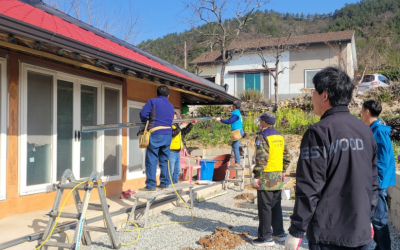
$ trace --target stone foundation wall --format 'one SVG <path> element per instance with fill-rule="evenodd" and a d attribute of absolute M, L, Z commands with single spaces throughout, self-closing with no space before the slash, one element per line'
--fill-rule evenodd
<path fill-rule="evenodd" d="M 400 171 L 396 171 L 396 186 L 389 187 L 388 190 L 388 196 L 389 216 L 389 221 L 398 229 L 400 229 Z"/>

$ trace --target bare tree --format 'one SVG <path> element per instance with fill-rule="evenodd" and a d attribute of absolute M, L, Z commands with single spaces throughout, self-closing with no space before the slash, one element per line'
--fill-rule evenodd
<path fill-rule="evenodd" d="M 228 50 L 229 45 L 237 39 L 249 20 L 252 13 L 263 5 L 269 2 L 269 0 L 238 0 L 235 5 L 231 3 L 234 1 L 224 0 L 186 0 L 185 2 L 186 10 L 190 13 L 188 17 L 184 17 L 186 23 L 190 25 L 193 30 L 199 33 L 206 38 L 206 43 L 211 45 L 211 48 L 218 46 L 221 53 L 222 58 L 220 62 L 222 65 L 221 70 L 220 85 L 224 86 L 224 79 L 225 69 L 232 57 L 233 52 Z M 232 8 L 235 15 L 234 19 L 228 19 L 227 16 L 231 16 Z M 204 28 L 200 29 L 198 27 L 203 24 L 207 24 Z"/>
<path fill-rule="evenodd" d="M 301 44 L 298 40 L 293 34 L 296 33 L 290 29 L 282 32 L 280 36 L 275 38 L 264 39 L 260 39 L 254 53 L 258 55 L 262 62 L 262 66 L 267 69 L 269 73 L 272 77 L 274 81 L 275 99 L 275 108 L 278 109 L 279 93 L 279 75 L 284 74 L 285 70 L 290 69 L 287 67 L 283 67 L 281 64 L 281 59 L 289 52 L 299 52 L 305 50 L 307 45 L 305 44 Z M 273 66 L 272 68 L 271 63 Z"/>
<path fill-rule="evenodd" d="M 133 1 L 127 1 L 127 4 L 123 5 L 121 0 L 114 0 L 113 3 L 114 9 L 110 9 L 106 7 L 104 0 L 43 0 L 43 2 L 65 13 L 74 17 L 79 20 L 87 23 L 92 26 L 110 34 L 114 35 L 128 43 L 135 44 L 139 36 L 142 32 L 141 27 L 144 19 L 140 18 L 140 8 L 133 6 Z"/>
<path fill-rule="evenodd" d="M 332 42 L 333 41 L 326 41 L 325 43 L 333 52 L 338 59 L 338 65 L 346 74 L 351 75 L 355 73 L 350 71 L 354 70 L 353 66 L 355 65 L 350 65 L 347 60 L 348 59 L 346 54 L 343 48 L 341 43 L 336 41 Z"/>
<path fill-rule="evenodd" d="M 393 35 L 391 31 L 383 31 L 379 30 L 374 32 L 364 28 L 364 32 L 369 34 L 366 36 L 366 41 L 365 45 L 358 50 L 358 61 L 359 65 L 363 68 L 363 72 L 362 77 L 367 73 L 374 73 L 386 65 L 383 64 L 388 56 L 388 50 L 383 48 L 392 46 Z"/>

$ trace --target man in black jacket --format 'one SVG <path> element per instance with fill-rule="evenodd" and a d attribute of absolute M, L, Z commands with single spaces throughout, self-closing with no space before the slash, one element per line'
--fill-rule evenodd
<path fill-rule="evenodd" d="M 318 72 L 313 79 L 315 90 L 312 98 L 315 114 L 321 117 L 321 121 L 313 125 L 306 131 L 301 143 L 296 176 L 296 199 L 288 235 L 285 244 L 285 250 L 295 250 L 299 248 L 302 239 L 306 230 L 310 250 L 326 250 L 351 249 L 364 250 L 372 240 L 371 223 L 377 203 L 378 188 L 379 184 L 377 172 L 377 146 L 370 128 L 351 114 L 347 106 L 351 100 L 354 86 L 347 74 L 338 68 L 328 67 Z"/>

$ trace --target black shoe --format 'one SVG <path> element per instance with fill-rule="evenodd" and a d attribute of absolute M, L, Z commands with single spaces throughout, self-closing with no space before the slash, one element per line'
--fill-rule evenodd
<path fill-rule="evenodd" d="M 158 187 L 157 185 L 157 189 L 160 190 L 166 190 L 170 187 L 166 186 L 159 185 Z"/>
<path fill-rule="evenodd" d="M 252 244 L 255 246 L 264 247 L 270 247 L 275 245 L 275 243 L 272 238 L 268 240 L 262 240 L 258 238 L 254 240 L 253 240 Z"/>
<path fill-rule="evenodd" d="M 137 191 L 144 192 L 156 192 L 156 188 L 152 188 L 150 189 L 146 187 L 145 188 L 141 188 Z"/>
<path fill-rule="evenodd" d="M 278 235 L 274 236 L 273 234 L 273 239 L 281 243 L 284 242 L 285 242 L 286 238 L 286 234 L 284 232 L 282 235 Z"/>

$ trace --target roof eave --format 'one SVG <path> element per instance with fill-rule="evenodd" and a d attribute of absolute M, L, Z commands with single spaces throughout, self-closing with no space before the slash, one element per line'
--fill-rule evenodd
<path fill-rule="evenodd" d="M 0 28 L 8 32 L 28 37 L 35 40 L 51 44 L 83 54 L 117 65 L 145 74 L 161 78 L 187 86 L 195 88 L 211 94 L 218 95 L 232 102 L 238 99 L 223 91 L 208 86 L 204 84 L 200 84 L 154 68 L 149 66 L 97 48 L 58 34 L 52 32 L 44 29 L 1 14 L 0 15 Z"/>

